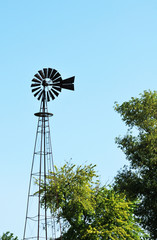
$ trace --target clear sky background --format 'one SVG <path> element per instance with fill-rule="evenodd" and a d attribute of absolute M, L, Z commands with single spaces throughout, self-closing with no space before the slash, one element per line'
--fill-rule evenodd
<path fill-rule="evenodd" d="M 80 0 L 76 1 L 72 0 L 37 0 L 17 1 L 5 0 L 0 3 L 0 81 L 1 85 L 0 104 L 0 206 L 0 236 L 3 232 L 11 231 L 21 239 L 23 234 L 28 186 L 37 123 L 37 119 L 33 114 L 39 110 L 39 103 L 33 96 L 30 88 L 31 80 L 36 72 L 45 67 L 51 67 L 57 69 L 61 74 L 65 78 L 75 75 L 75 92 L 64 90 L 55 101 L 48 103 L 49 111 L 54 114 L 50 121 L 54 160 L 56 165 L 61 166 L 65 161 L 70 159 L 77 164 L 96 164 L 98 173 L 103 184 L 112 182 L 118 170 L 127 162 L 123 153 L 119 150 L 114 142 L 115 137 L 126 133 L 126 128 L 119 115 L 113 110 L 114 101 L 121 103 L 128 100 L 133 96 L 135 97 L 145 90 L 157 90 L 157 0 L 151 0 Z"/>

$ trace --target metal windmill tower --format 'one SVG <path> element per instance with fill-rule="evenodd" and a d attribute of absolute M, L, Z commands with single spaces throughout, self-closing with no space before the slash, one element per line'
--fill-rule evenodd
<path fill-rule="evenodd" d="M 46 186 L 49 181 L 47 177 L 54 169 L 52 151 L 51 141 L 50 134 L 49 119 L 53 114 L 48 112 L 47 102 L 54 99 L 58 96 L 62 89 L 74 90 L 74 76 L 63 80 L 60 74 L 57 70 L 49 68 L 44 68 L 43 70 L 39 70 L 37 74 L 35 74 L 31 85 L 33 94 L 40 102 L 40 111 L 34 115 L 38 117 L 38 122 L 36 134 L 34 150 L 31 170 L 29 186 L 27 203 L 25 223 L 24 230 L 23 240 L 35 239 L 38 240 L 43 239 L 47 240 L 49 239 L 54 240 L 58 237 L 62 238 L 60 221 L 56 220 L 52 212 L 48 209 L 45 201 L 44 206 L 41 205 L 41 188 L 46 194 Z"/>

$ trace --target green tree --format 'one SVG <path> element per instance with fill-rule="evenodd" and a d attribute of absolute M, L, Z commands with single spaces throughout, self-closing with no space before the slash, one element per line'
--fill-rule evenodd
<path fill-rule="evenodd" d="M 5 234 L 4 232 L 3 234 L 0 238 L 0 240 L 18 240 L 18 237 L 14 237 L 13 233 L 10 233 L 8 230 Z"/>
<path fill-rule="evenodd" d="M 157 92 L 145 91 L 144 92 L 139 98 L 131 98 L 131 100 L 120 105 L 115 102 L 115 110 L 121 115 L 122 119 L 125 123 L 128 128 L 127 134 L 123 137 L 118 137 L 116 140 L 119 148 L 122 149 L 130 163 L 128 167 L 124 166 L 119 172 L 115 179 L 115 189 L 119 192 L 123 192 L 127 195 L 128 199 L 133 200 L 138 199 L 136 211 L 136 215 L 140 221 L 143 228 L 150 232 L 151 239 L 157 239 Z"/>
<path fill-rule="evenodd" d="M 137 223 L 135 221 L 133 213 L 134 209 L 134 203 L 130 201 L 126 201 L 125 196 L 117 194 L 111 189 L 107 189 L 105 186 L 101 187 L 93 165 L 81 166 L 76 167 L 74 164 L 66 164 L 58 170 L 57 167 L 55 173 L 52 172 L 49 178 L 49 183 L 46 187 L 47 191 L 45 195 L 43 185 L 42 198 L 42 203 L 44 207 L 45 198 L 46 196 L 47 207 L 50 208 L 53 213 L 56 213 L 56 216 L 61 218 L 63 223 L 62 230 L 63 228 L 63 233 L 62 240 L 98 240 L 102 239 L 107 240 L 114 239 L 112 240 L 125 239 L 132 240 L 141 239 L 145 239 L 143 234 Z"/>

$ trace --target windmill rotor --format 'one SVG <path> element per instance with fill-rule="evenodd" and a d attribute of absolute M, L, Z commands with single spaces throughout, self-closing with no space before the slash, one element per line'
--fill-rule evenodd
<path fill-rule="evenodd" d="M 35 98 L 36 96 L 38 100 L 45 98 L 48 101 L 53 100 L 58 96 L 62 89 L 73 90 L 74 90 L 74 81 L 75 77 L 74 76 L 63 80 L 60 74 L 57 70 L 50 68 L 43 68 L 43 70 L 39 70 L 38 73 L 35 74 L 33 79 L 32 80 L 31 89 L 32 87 L 32 92 L 34 95 Z"/>

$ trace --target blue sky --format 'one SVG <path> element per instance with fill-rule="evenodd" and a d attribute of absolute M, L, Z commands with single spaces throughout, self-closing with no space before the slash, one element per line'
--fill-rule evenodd
<path fill-rule="evenodd" d="M 1 137 L 0 142 L 1 151 L 0 166 L 0 187 L 1 191 L 0 204 L 0 235 L 8 230 L 22 238 L 25 216 L 27 191 L 37 123 L 34 113 L 39 110 L 39 103 L 33 96 L 30 88 L 31 80 L 36 72 L 45 67 L 51 67 L 57 69 L 61 74 L 65 78 L 75 75 L 75 92 L 63 90 L 57 99 L 48 105 L 49 109 L 54 115 L 50 122 L 54 161 L 56 165 L 61 166 L 65 161 L 70 159 L 77 164 L 97 164 L 97 170 L 103 184 L 112 181 L 117 172 L 127 161 L 114 142 L 115 137 L 126 133 L 126 129 L 119 116 L 114 111 L 113 106 L 115 101 L 121 102 L 129 100 L 132 96 L 136 96 L 145 90 L 157 90 L 157 2 L 153 0 L 148 1 L 142 0 L 96 0 L 74 1 L 70 0 L 46 1 L 37 0 L 17 1 L 6 0 L 1 2 L 0 11 L 0 50 L 1 89 L 0 100 L 1 111 L 0 126 Z"/>

